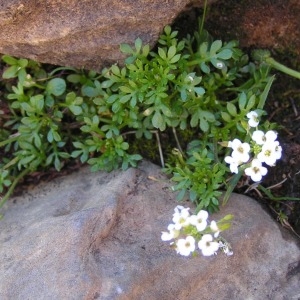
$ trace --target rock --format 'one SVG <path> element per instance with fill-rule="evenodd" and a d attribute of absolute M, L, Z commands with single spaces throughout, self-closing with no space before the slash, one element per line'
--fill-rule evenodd
<path fill-rule="evenodd" d="M 2 0 L 0 6 L 0 53 L 32 59 L 40 62 L 98 70 L 103 66 L 115 63 L 124 58 L 119 49 L 120 43 L 128 43 L 133 44 L 136 38 L 140 37 L 144 43 L 149 43 L 153 46 L 164 26 L 172 22 L 175 17 L 190 4 L 200 1 L 190 0 L 147 0 L 143 1 L 129 0 L 125 1 L 111 0 L 98 1 L 94 0 L 83 1 L 71 0 L 60 1 L 56 0 L 41 1 L 29 0 Z"/>
<path fill-rule="evenodd" d="M 102 172 L 92 173 L 86 168 L 65 177 L 58 178 L 51 182 L 42 184 L 20 196 L 11 199 L 6 205 L 3 218 L 0 223 L 0 257 L 1 261 L 0 282 L 0 300 L 37 299 L 74 299 L 167 300 L 171 299 L 186 300 L 202 299 L 206 300 L 225 299 L 296 299 L 300 298 L 299 248 L 288 232 L 281 229 L 253 199 L 240 195 L 233 195 L 226 206 L 212 218 L 217 219 L 231 212 L 235 217 L 232 228 L 223 234 L 233 247 L 234 256 L 225 256 L 222 252 L 213 257 L 198 256 L 194 258 L 178 256 L 169 246 L 168 242 L 162 242 L 160 236 L 170 222 L 174 207 L 177 205 L 166 176 L 161 173 L 160 168 L 144 161 L 138 169 L 108 173 Z"/>

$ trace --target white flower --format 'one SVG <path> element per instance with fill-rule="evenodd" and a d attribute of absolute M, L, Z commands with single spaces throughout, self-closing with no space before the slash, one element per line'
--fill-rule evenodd
<path fill-rule="evenodd" d="M 198 246 L 204 256 L 210 256 L 214 254 L 218 251 L 219 247 L 219 243 L 214 241 L 213 240 L 213 236 L 209 234 L 204 234 L 201 239 L 198 243 Z"/>
<path fill-rule="evenodd" d="M 275 142 L 271 142 L 265 143 L 262 147 L 261 151 L 257 156 L 258 160 L 265 163 L 270 166 L 274 166 L 276 162 L 276 160 L 280 159 L 282 154 L 282 149 L 278 141 L 273 141 Z"/>
<path fill-rule="evenodd" d="M 228 147 L 232 148 L 234 150 L 238 148 L 240 146 L 241 142 L 239 139 L 234 139 L 233 141 L 229 141 L 228 143 Z"/>
<path fill-rule="evenodd" d="M 174 208 L 174 212 L 177 213 L 181 213 L 181 211 L 189 210 L 189 208 L 186 208 L 180 205 L 178 205 Z"/>
<path fill-rule="evenodd" d="M 246 162 L 249 160 L 250 156 L 249 157 L 250 145 L 247 143 L 242 143 L 239 139 L 235 139 L 231 142 L 229 142 L 229 148 L 230 146 L 233 150 L 232 154 L 231 155 L 235 160 L 239 165 L 239 162 Z"/>
<path fill-rule="evenodd" d="M 243 163 L 247 162 L 250 158 L 249 152 L 250 150 L 250 145 L 247 143 L 243 143 L 238 139 L 234 139 L 233 141 L 229 141 L 228 143 L 228 147 L 231 147 L 233 150 L 231 156 L 226 156 L 225 158 L 225 162 L 230 164 L 230 169 L 232 173 L 238 173 L 238 166 Z"/>
<path fill-rule="evenodd" d="M 250 152 L 250 145 L 247 143 L 242 143 L 238 149 L 233 151 L 231 155 L 237 162 L 241 162 L 240 161 L 245 163 L 246 162 L 250 159 L 249 150 Z"/>
<path fill-rule="evenodd" d="M 277 138 L 277 134 L 275 131 L 271 130 L 266 133 L 260 130 L 257 130 L 253 132 L 252 136 L 252 140 L 256 142 L 258 145 L 262 145 L 269 142 L 274 142 Z"/>
<path fill-rule="evenodd" d="M 191 253 L 195 251 L 195 241 L 194 237 L 190 236 L 188 236 L 184 239 L 178 239 L 178 241 L 176 243 L 176 251 L 181 255 L 185 256 L 189 256 L 190 254 Z"/>
<path fill-rule="evenodd" d="M 251 163 L 251 167 L 245 169 L 245 174 L 251 177 L 251 178 L 254 182 L 258 182 L 261 181 L 262 177 L 263 176 L 267 174 L 267 168 L 263 167 L 261 161 L 260 161 L 257 159 L 253 159 Z"/>
<path fill-rule="evenodd" d="M 249 120 L 248 121 L 248 125 L 251 127 L 255 127 L 259 124 L 258 115 L 255 111 L 252 111 L 248 113 L 247 116 Z"/>
<path fill-rule="evenodd" d="M 183 227 L 185 227 L 189 225 L 190 224 L 189 219 L 190 217 L 189 208 L 185 208 L 181 206 L 177 206 L 174 210 L 175 212 L 173 215 L 172 221 L 174 222 L 174 227 L 176 230 L 180 230 Z"/>
<path fill-rule="evenodd" d="M 190 224 L 194 225 L 197 229 L 199 232 L 204 231 L 207 225 L 208 212 L 203 210 L 200 210 L 197 215 L 192 215 L 189 220 Z"/>
<path fill-rule="evenodd" d="M 169 232 L 162 232 L 161 238 L 163 241 L 167 241 L 177 238 L 179 235 L 180 231 L 175 229 L 175 224 L 169 224 L 168 227 Z"/>
<path fill-rule="evenodd" d="M 229 164 L 230 170 L 232 173 L 236 173 L 237 175 L 238 171 L 239 162 L 236 162 L 235 159 L 231 156 L 226 156 L 225 158 L 225 162 Z M 242 163 L 241 161 L 240 163 Z"/>
<path fill-rule="evenodd" d="M 217 238 L 219 236 L 220 230 L 218 227 L 216 222 L 215 221 L 211 221 L 210 225 L 210 229 L 214 232 L 214 237 Z"/>

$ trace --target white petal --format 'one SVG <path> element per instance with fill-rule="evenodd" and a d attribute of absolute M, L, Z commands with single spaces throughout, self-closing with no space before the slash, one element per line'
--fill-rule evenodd
<path fill-rule="evenodd" d="M 263 131 L 259 130 L 257 130 L 253 132 L 252 136 L 252 140 L 256 142 L 259 145 L 263 145 L 264 143 L 264 139 L 263 141 L 264 136 L 265 136 Z"/>
<path fill-rule="evenodd" d="M 277 138 L 277 133 L 275 131 L 271 130 L 269 131 L 265 134 L 265 136 L 267 141 L 270 142 L 274 142 Z"/>
<path fill-rule="evenodd" d="M 204 210 L 200 210 L 197 215 L 197 217 L 203 219 L 201 220 L 206 220 L 208 217 L 208 212 Z"/>
<path fill-rule="evenodd" d="M 168 241 L 174 238 L 173 237 L 170 233 L 171 232 L 162 232 L 162 233 L 161 237 L 162 241 Z"/>
<path fill-rule="evenodd" d="M 242 143 L 239 139 L 234 139 L 231 143 L 231 148 L 233 149 L 237 149 Z"/>

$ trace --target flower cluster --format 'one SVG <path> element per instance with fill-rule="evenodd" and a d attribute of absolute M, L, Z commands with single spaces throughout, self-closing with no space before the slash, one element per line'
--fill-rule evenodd
<path fill-rule="evenodd" d="M 243 165 L 245 166 L 244 170 L 246 175 L 251 177 L 253 181 L 257 182 L 261 181 L 262 177 L 267 174 L 267 168 L 263 166 L 263 163 L 269 166 L 274 166 L 277 160 L 281 158 L 282 152 L 282 148 L 277 140 L 277 133 L 272 130 L 267 131 L 266 133 L 260 130 L 253 130 L 248 132 L 250 132 L 252 143 L 243 142 L 238 139 L 228 142 L 228 147 L 232 148 L 231 156 L 225 156 L 225 162 L 229 164 L 230 171 L 237 174 L 239 170 L 239 166 Z M 257 128 L 258 124 L 259 124 L 258 115 L 255 111 L 252 111 L 247 114 L 248 120 L 248 124 L 250 128 Z M 253 151 L 254 157 L 250 157 L 251 152 Z"/>
<path fill-rule="evenodd" d="M 196 251 L 196 245 L 204 256 L 210 256 L 216 254 L 220 248 L 225 254 L 230 255 L 234 254 L 226 240 L 219 236 L 220 232 L 229 228 L 231 224 L 232 215 L 228 215 L 219 221 L 218 222 L 214 221 L 208 222 L 208 211 L 200 210 L 196 215 L 190 214 L 189 209 L 182 206 L 175 206 L 173 217 L 172 219 L 173 223 L 169 224 L 167 232 L 162 232 L 161 239 L 164 241 L 169 241 L 173 240 L 170 245 L 174 246 L 177 253 L 184 256 L 188 256 Z"/>

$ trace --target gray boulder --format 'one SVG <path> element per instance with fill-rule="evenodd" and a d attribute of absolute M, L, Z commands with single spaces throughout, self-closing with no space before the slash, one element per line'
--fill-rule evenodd
<path fill-rule="evenodd" d="M 232 257 L 221 253 L 212 257 L 204 257 L 200 255 L 194 258 L 178 256 L 168 243 L 160 241 L 161 231 L 165 231 L 170 222 L 174 207 L 178 204 L 170 188 L 171 184 L 157 166 L 144 161 L 139 168 L 109 173 L 102 172 L 92 173 L 86 168 L 67 176 L 58 178 L 51 182 L 42 184 L 18 197 L 12 198 L 5 206 L 4 217 L 0 222 L 0 258 L 1 262 L 0 279 L 0 300 L 37 299 L 93 299 L 110 300 L 114 299 L 177 300 L 254 299 L 300 299 L 300 277 L 299 270 L 300 252 L 296 242 L 287 231 L 281 229 L 253 199 L 240 195 L 233 194 L 227 205 L 212 218 L 217 219 L 229 213 L 234 214 L 235 218 L 231 229 L 222 234 L 231 243 L 234 253 Z M 182 203 L 191 207 L 191 203 Z"/>

